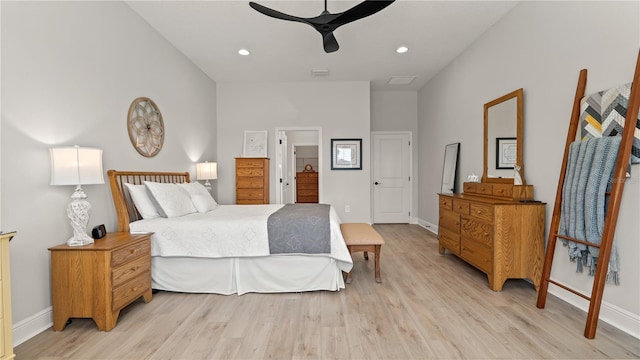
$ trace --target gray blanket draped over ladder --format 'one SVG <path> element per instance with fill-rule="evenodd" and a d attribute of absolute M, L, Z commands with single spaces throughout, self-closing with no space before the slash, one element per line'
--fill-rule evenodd
<path fill-rule="evenodd" d="M 330 229 L 330 221 L 329 216 L 330 206 L 326 204 L 285 204 L 282 208 L 270 215 L 268 219 L 268 235 L 270 254 L 294 253 L 303 254 L 331 254 L 331 249 L 330 239 L 331 234 Z"/>
<path fill-rule="evenodd" d="M 597 244 L 601 243 L 607 204 L 607 197 L 606 193 L 611 183 L 611 178 L 616 161 L 621 140 L 621 136 L 607 136 L 600 138 L 592 138 L 585 141 L 577 141 L 571 144 L 562 196 L 561 219 L 559 233 L 561 235 Z M 576 243 L 568 240 L 563 240 L 564 245 L 568 246 L 570 260 L 577 263 L 577 272 L 582 272 L 585 265 L 589 268 L 589 275 L 594 276 L 599 254 L 599 248 Z M 619 285 L 619 270 L 618 255 L 614 240 L 614 245 L 612 249 L 607 276 L 607 281 Z"/>

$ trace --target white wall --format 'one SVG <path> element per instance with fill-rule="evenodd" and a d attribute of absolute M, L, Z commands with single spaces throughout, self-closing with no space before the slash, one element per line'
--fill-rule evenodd
<path fill-rule="evenodd" d="M 394 131 L 410 131 L 412 135 L 412 184 L 411 217 L 410 221 L 413 223 L 417 222 L 419 200 L 419 172 L 420 160 L 418 154 L 419 147 L 418 142 L 418 91 L 372 91 L 371 96 L 371 130 L 375 132 Z"/>
<path fill-rule="evenodd" d="M 199 160 L 216 160 L 216 94 L 215 83 L 209 79 L 125 4 L 120 2 L 2 2 L 1 24 L 2 70 L 1 158 L 2 182 L 2 230 L 17 230 L 17 235 L 11 242 L 11 260 L 13 319 L 16 326 L 15 339 L 18 344 L 33 334 L 33 327 L 43 326 L 42 330 L 51 324 L 50 257 L 47 248 L 64 242 L 73 234 L 65 210 L 74 187 L 49 187 L 50 169 L 48 147 L 77 144 L 102 148 L 104 169 L 190 171 L 195 178 L 195 162 Z M 155 101 L 163 115 L 166 133 L 164 147 L 155 158 L 144 158 L 135 151 L 128 138 L 126 120 L 130 103 L 139 96 L 149 97 Z M 84 187 L 93 208 L 90 226 L 105 223 L 108 231 L 114 230 L 116 220 L 108 183 Z"/>
<path fill-rule="evenodd" d="M 371 217 L 370 210 L 370 94 L 368 82 L 330 82 L 310 83 L 219 83 L 217 88 L 218 126 L 218 199 L 221 204 L 235 204 L 235 170 L 234 158 L 242 154 L 243 131 L 248 130 L 268 130 L 268 155 L 271 160 L 270 176 L 270 194 L 272 203 L 275 198 L 275 183 L 273 175 L 275 171 L 274 131 L 275 127 L 322 127 L 323 165 L 320 171 L 321 202 L 332 204 L 336 209 L 342 221 L 370 222 Z M 330 170 L 330 142 L 331 138 L 363 138 L 363 170 Z M 350 205 L 351 213 L 344 213 L 345 205 Z"/>
<path fill-rule="evenodd" d="M 483 104 L 520 87 L 524 88 L 524 156 L 526 182 L 535 185 L 535 197 L 547 203 L 547 231 L 549 226 L 579 69 L 588 68 L 587 94 L 631 82 L 640 45 L 640 2 L 545 2 L 523 1 L 431 81 L 419 93 L 420 193 L 420 218 L 427 223 L 437 224 L 438 214 L 437 195 L 441 178 L 440 168 L 445 144 L 461 141 L 460 174 L 463 179 L 473 172 L 480 175 L 482 171 Z M 639 237 L 640 165 L 632 167 L 632 177 L 626 185 L 617 230 L 622 265 L 620 286 L 606 285 L 601 318 L 640 337 L 640 264 L 637 260 L 640 253 Z M 576 274 L 575 264 L 568 261 L 565 248 L 557 247 L 552 277 L 588 294 L 591 288 L 591 278 L 584 274 Z M 586 302 L 552 286 L 549 290 L 583 307 Z"/>

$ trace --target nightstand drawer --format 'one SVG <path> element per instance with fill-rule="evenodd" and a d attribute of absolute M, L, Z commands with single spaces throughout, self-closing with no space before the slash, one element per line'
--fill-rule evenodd
<path fill-rule="evenodd" d="M 151 265 L 149 257 L 142 257 L 129 263 L 127 263 L 119 267 L 112 270 L 112 282 L 114 287 L 116 287 L 130 279 L 135 277 L 144 272 L 149 272 Z"/>
<path fill-rule="evenodd" d="M 133 259 L 146 255 L 150 254 L 150 241 L 142 241 L 130 246 L 117 250 L 112 253 L 112 257 L 111 264 L 114 268 Z"/>
<path fill-rule="evenodd" d="M 112 295 L 113 297 L 112 310 L 120 309 L 133 300 L 141 296 L 150 289 L 151 278 L 150 277 L 150 272 L 145 272 L 130 281 L 126 282 L 120 286 L 113 289 Z"/>

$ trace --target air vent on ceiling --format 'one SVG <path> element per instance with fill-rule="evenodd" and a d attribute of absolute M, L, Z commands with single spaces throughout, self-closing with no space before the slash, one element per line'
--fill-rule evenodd
<path fill-rule="evenodd" d="M 390 85 L 408 85 L 417 77 L 413 76 L 394 76 L 392 77 L 391 77 L 387 84 Z"/>
<path fill-rule="evenodd" d="M 311 76 L 316 77 L 324 77 L 329 76 L 329 70 L 327 69 L 317 69 L 315 70 L 311 70 Z"/>

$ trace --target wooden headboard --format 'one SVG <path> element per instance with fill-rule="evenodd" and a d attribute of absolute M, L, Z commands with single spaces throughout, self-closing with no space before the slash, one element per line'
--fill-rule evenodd
<path fill-rule="evenodd" d="M 138 220 L 142 219 L 132 200 L 130 195 L 124 184 L 127 183 L 140 185 L 145 181 L 150 181 L 164 183 L 181 183 L 190 182 L 190 174 L 187 172 L 154 172 L 132 171 L 124 171 L 108 170 L 107 173 L 118 221 L 117 231 L 129 232 L 129 223 Z"/>

